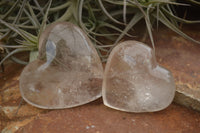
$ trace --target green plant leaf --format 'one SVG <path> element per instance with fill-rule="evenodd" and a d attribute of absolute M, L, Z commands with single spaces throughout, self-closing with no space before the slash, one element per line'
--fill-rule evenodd
<path fill-rule="evenodd" d="M 0 23 L 4 24 L 6 26 L 12 30 L 17 33 L 26 40 L 30 41 L 31 42 L 36 43 L 37 37 L 21 29 L 19 29 L 6 22 L 1 19 L 0 18 Z"/>
<path fill-rule="evenodd" d="M 39 53 L 37 52 L 39 51 L 31 51 L 30 54 L 29 58 L 29 62 L 31 62 L 37 59 Z"/>
<path fill-rule="evenodd" d="M 37 48 L 39 44 L 39 39 L 41 34 L 44 30 L 46 27 L 46 23 L 48 19 L 48 15 L 49 11 L 52 1 L 53 0 L 49 0 L 49 3 L 47 3 L 48 7 L 47 7 L 45 15 L 44 15 L 42 23 L 40 27 L 37 41 Z"/>
<path fill-rule="evenodd" d="M 165 9 L 166 8 L 162 8 L 163 13 L 164 13 L 169 17 L 171 17 L 177 21 L 183 23 L 193 24 L 194 23 L 200 23 L 200 20 L 194 21 L 195 20 L 191 21 L 193 20 L 187 20 L 174 15 L 175 14 L 173 14 Z"/>
<path fill-rule="evenodd" d="M 118 24 L 122 24 L 123 26 L 123 23 L 117 20 L 110 15 L 107 11 L 102 2 L 102 0 L 98 0 L 98 2 L 102 10 L 107 17 L 114 22 Z"/>
<path fill-rule="evenodd" d="M 200 2 L 199 2 L 195 0 L 186 0 L 188 1 L 195 4 L 200 6 Z"/>
<path fill-rule="evenodd" d="M 167 18 L 170 19 L 171 23 L 177 27 L 178 27 L 178 24 L 176 20 L 171 17 Z M 166 5 L 168 11 L 172 14 L 173 14 L 173 12 L 170 7 L 170 5 Z M 164 8 L 164 7 L 163 6 L 163 8 Z"/>
<path fill-rule="evenodd" d="M 49 9 L 50 14 L 52 12 L 56 12 L 63 9 L 67 8 L 72 4 L 70 3 L 72 2 L 69 1 L 65 2 L 65 3 L 55 7 Z"/>
<path fill-rule="evenodd" d="M 98 31 L 99 31 L 101 27 L 107 27 L 116 31 L 120 33 L 121 33 L 124 31 L 122 30 L 116 26 L 113 25 L 109 23 L 104 22 L 100 22 L 100 23 L 96 29 Z M 126 32 L 125 31 L 125 35 L 126 35 L 130 37 L 135 37 L 131 35 Z"/>
<path fill-rule="evenodd" d="M 23 65 L 27 65 L 28 63 L 28 62 L 21 60 L 16 57 L 12 55 L 10 58 L 11 58 L 11 60 L 19 64 Z"/>
<path fill-rule="evenodd" d="M 34 12 L 29 2 L 27 2 L 27 5 L 33 19 L 36 25 L 35 26 L 39 28 L 40 22 L 39 24 L 39 19 L 38 21 L 37 17 Z M 43 14 L 43 11 L 40 12 Z M 36 1 L 38 0 L 33 0 Z"/>
<path fill-rule="evenodd" d="M 27 48 L 19 48 L 14 50 L 8 54 L 0 61 L 0 65 L 7 59 L 14 54 L 25 51 L 29 51 L 31 49 Z"/>
<path fill-rule="evenodd" d="M 160 15 L 159 20 L 160 21 L 169 28 L 178 34 L 185 38 L 194 42 L 198 44 L 200 44 L 200 41 L 195 40 L 184 33 L 170 22 L 165 16 L 162 12 L 159 12 L 159 17 Z M 151 14 L 156 18 L 156 14 L 155 13 Z"/>
<path fill-rule="evenodd" d="M 5 48 L 15 48 L 13 49 L 18 48 L 27 48 L 27 46 L 21 45 L 1 45 L 0 43 L 0 47 Z"/>
<path fill-rule="evenodd" d="M 135 14 L 129 23 L 128 23 L 123 31 L 117 39 L 114 44 L 114 47 L 124 36 L 125 35 L 126 35 L 129 30 L 137 23 L 144 17 L 144 16 L 145 15 L 140 12 L 139 12 Z"/>
<path fill-rule="evenodd" d="M 66 9 L 65 13 L 58 19 L 57 18 L 56 22 L 69 21 L 73 14 L 73 8 L 71 5 L 70 7 Z"/>
<path fill-rule="evenodd" d="M 5 19 L 12 13 L 17 6 L 17 4 L 18 4 L 20 0 L 16 0 L 16 1 L 9 10 L 10 11 L 5 12 L 7 13 L 5 14 L 0 18 L 4 20 Z"/>
<path fill-rule="evenodd" d="M 9 58 L 13 61 L 19 64 L 26 65 L 29 63 L 18 58 L 13 55 L 12 54 Z M 10 52 L 6 47 L 5 49 L 8 54 L 10 53 Z"/>
<path fill-rule="evenodd" d="M 43 10 L 39 4 L 37 0 L 33 0 L 36 5 L 43 16 L 45 15 L 43 11 Z M 31 7 L 31 9 L 32 9 L 32 8 Z"/>
<path fill-rule="evenodd" d="M 164 5 L 174 5 L 185 6 L 189 6 L 189 4 L 183 3 L 174 2 L 169 0 L 151 0 L 148 2 L 142 3 L 146 6 L 147 6 L 151 4 L 159 4 L 157 3 Z"/>
<path fill-rule="evenodd" d="M 36 21 L 34 19 L 29 13 L 26 9 L 23 9 L 25 14 L 26 14 L 29 19 L 34 26 L 38 27 L 38 25 Z"/>

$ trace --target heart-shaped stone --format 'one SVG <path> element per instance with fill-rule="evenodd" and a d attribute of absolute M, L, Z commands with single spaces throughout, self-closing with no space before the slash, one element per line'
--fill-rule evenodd
<path fill-rule="evenodd" d="M 26 66 L 21 74 L 20 79 L 20 89 L 22 97 L 29 103 L 32 105 L 40 108 L 51 109 L 68 108 L 78 106 L 92 101 L 100 97 L 101 97 L 103 70 L 102 64 L 99 57 L 97 52 L 93 45 L 89 39 L 81 29 L 74 25 L 70 23 L 64 22 L 60 22 L 49 25 L 46 29 L 42 34 L 39 40 L 39 54 L 38 59 L 32 62 Z"/>
<path fill-rule="evenodd" d="M 108 59 L 105 70 L 103 82 L 103 88 L 102 92 L 104 104 L 109 107 L 119 110 L 129 112 L 149 112 L 158 111 L 163 109 L 167 107 L 172 101 L 174 97 L 175 91 L 175 85 L 173 77 L 170 71 L 162 67 L 157 64 L 154 52 L 150 47 L 140 42 L 134 41 L 125 41 L 116 46 L 112 51 Z"/>

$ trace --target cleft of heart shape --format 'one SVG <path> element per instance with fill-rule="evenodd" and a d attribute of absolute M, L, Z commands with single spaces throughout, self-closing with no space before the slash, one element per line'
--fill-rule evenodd
<path fill-rule="evenodd" d="M 39 54 L 38 59 L 28 64 L 24 69 L 20 76 L 20 90 L 21 94 L 25 101 L 32 105 L 40 108 L 49 109 L 55 109 L 68 108 L 78 106 L 92 101 L 100 97 L 101 97 L 103 70 L 102 64 L 97 52 L 92 43 L 82 30 L 76 26 L 70 23 L 64 22 L 59 22 L 49 25 L 45 30 L 40 37 L 39 42 Z"/>
<path fill-rule="evenodd" d="M 154 52 L 150 47 L 140 42 L 134 41 L 126 41 L 117 45 L 112 51 L 107 61 L 107 62 L 104 74 L 103 83 L 103 88 L 102 93 L 104 104 L 109 107 L 119 110 L 129 112 L 152 112 L 161 110 L 167 107 L 172 101 L 174 97 L 175 91 L 175 85 L 173 77 L 170 71 L 162 67 L 157 64 Z"/>

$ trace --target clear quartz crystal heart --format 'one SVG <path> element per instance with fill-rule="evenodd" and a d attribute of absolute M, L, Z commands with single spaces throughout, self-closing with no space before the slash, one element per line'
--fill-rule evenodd
<path fill-rule="evenodd" d="M 102 92 L 104 104 L 109 107 L 119 110 L 129 112 L 149 112 L 158 111 L 163 109 L 167 107 L 172 101 L 174 97 L 175 91 L 175 85 L 173 77 L 170 71 L 158 65 L 156 61 L 154 51 L 148 46 L 140 42 L 134 41 L 125 41 L 116 46 L 111 53 L 108 59 L 105 70 L 103 82 L 103 88 Z"/>
<path fill-rule="evenodd" d="M 72 24 L 64 22 L 58 22 L 60 23 L 55 23 L 49 26 L 42 34 L 39 41 L 39 54 L 38 59 L 32 62 L 26 66 L 21 74 L 20 79 L 20 89 L 22 97 L 29 103 L 34 106 L 41 108 L 50 109 L 69 108 L 84 104 L 92 101 L 100 97 L 101 97 L 102 84 L 103 72 L 103 68 L 99 57 L 94 47 L 91 42 L 80 28 Z"/>

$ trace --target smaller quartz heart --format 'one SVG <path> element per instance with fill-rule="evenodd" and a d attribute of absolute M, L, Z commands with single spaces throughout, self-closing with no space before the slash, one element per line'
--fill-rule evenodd
<path fill-rule="evenodd" d="M 112 51 L 107 61 L 104 75 L 103 84 L 103 88 L 102 92 L 104 104 L 109 107 L 119 110 L 129 112 L 152 112 L 161 110 L 167 107 L 172 101 L 174 97 L 175 93 L 175 85 L 173 77 L 170 71 L 162 67 L 157 64 L 154 52 L 150 47 L 140 42 L 134 41 L 126 41 L 117 45 Z"/>

